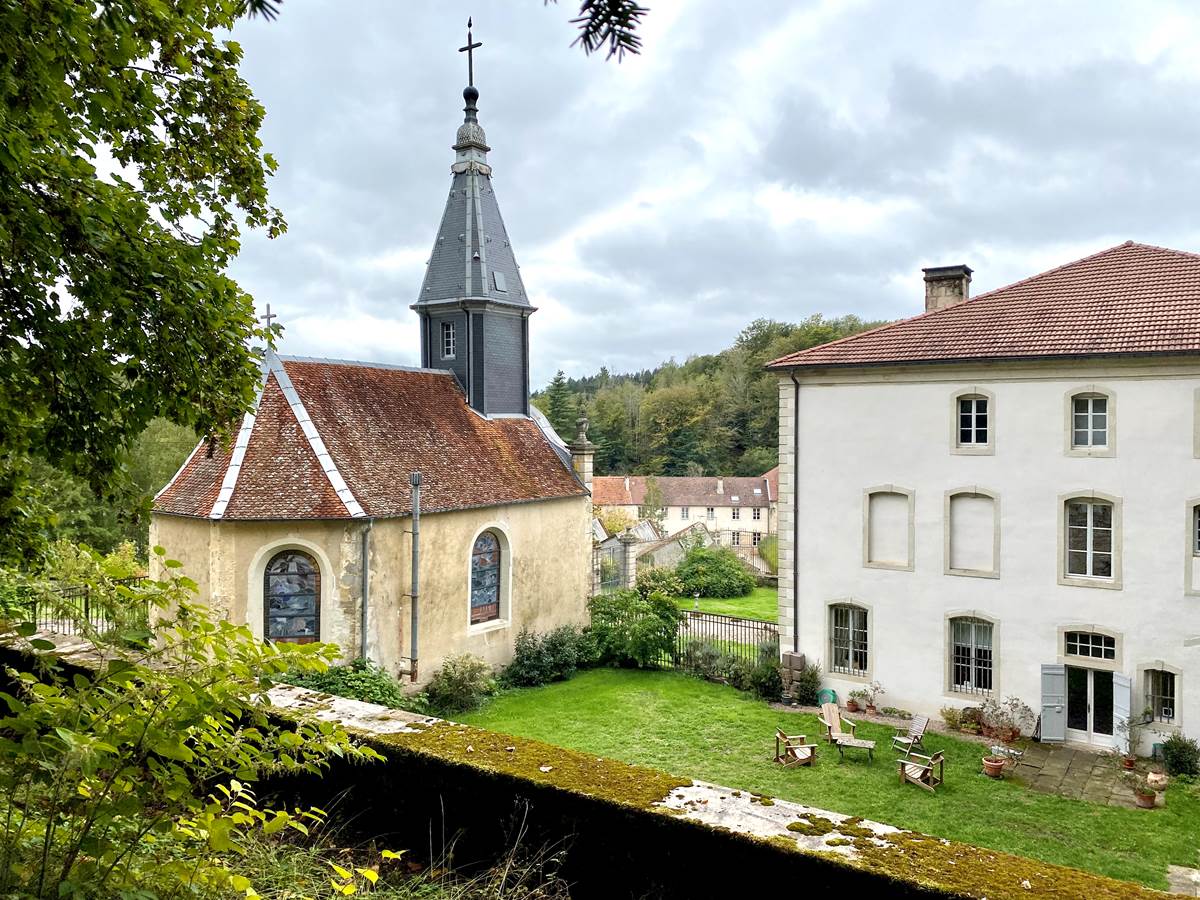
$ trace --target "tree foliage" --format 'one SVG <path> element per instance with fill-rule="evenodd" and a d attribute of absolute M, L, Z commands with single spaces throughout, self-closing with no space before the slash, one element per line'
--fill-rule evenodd
<path fill-rule="evenodd" d="M 671 360 L 652 370 L 615 376 L 603 367 L 597 374 L 576 379 L 563 378 L 561 386 L 551 385 L 558 394 L 566 393 L 590 419 L 589 437 L 596 445 L 595 474 L 654 474 L 675 476 L 705 474 L 760 475 L 777 464 L 778 424 L 778 375 L 763 366 L 775 358 L 862 331 L 879 323 L 865 323 L 853 315 L 828 320 L 817 314 L 795 325 L 760 318 L 741 332 L 733 346 L 717 354 L 692 357 L 682 364 Z M 546 410 L 550 388 L 534 397 L 540 407 Z"/>
<path fill-rule="evenodd" d="M 266 334 L 257 327 L 252 299 L 225 273 L 245 225 L 279 235 L 286 224 L 267 198 L 266 179 L 276 166 L 257 136 L 265 113 L 238 72 L 242 51 L 235 42 L 219 37 L 245 12 L 244 0 L 160 3 L 143 0 L 6 0 L 0 4 L 0 253 L 0 462 L 0 542 L 10 558 L 35 556 L 45 543 L 47 507 L 26 490 L 34 459 L 41 459 L 97 488 L 111 488 L 129 444 L 158 416 L 207 434 L 223 433 L 252 401 L 259 371 L 248 342 Z"/>

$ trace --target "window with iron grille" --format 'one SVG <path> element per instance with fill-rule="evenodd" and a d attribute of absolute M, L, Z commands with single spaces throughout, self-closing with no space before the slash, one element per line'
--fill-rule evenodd
<path fill-rule="evenodd" d="M 455 357 L 456 353 L 456 337 L 455 324 L 452 322 L 441 322 L 442 354 L 443 359 L 451 359 Z"/>
<path fill-rule="evenodd" d="M 1154 669 L 1145 670 L 1146 706 L 1153 721 L 1172 723 L 1175 718 L 1176 694 L 1176 675 L 1170 671 Z"/>
<path fill-rule="evenodd" d="M 1194 555 L 1200 555 L 1200 505 L 1192 508 L 1192 546 Z"/>
<path fill-rule="evenodd" d="M 752 511 L 752 518 L 755 522 L 761 520 L 761 508 L 755 507 Z"/>
<path fill-rule="evenodd" d="M 989 427 L 988 398 L 978 395 L 968 395 L 959 398 L 958 403 L 957 443 L 961 447 L 979 447 L 988 445 Z"/>
<path fill-rule="evenodd" d="M 958 617 L 951 619 L 951 690 L 960 693 L 990 695 L 993 687 L 993 623 L 973 617 Z"/>
<path fill-rule="evenodd" d="M 741 531 L 733 531 L 731 534 L 731 540 L 732 546 L 741 546 Z"/>
<path fill-rule="evenodd" d="M 1108 446 L 1109 421 L 1108 398 L 1102 395 L 1092 394 L 1081 394 L 1072 397 L 1072 447 L 1077 449 L 1104 448 Z"/>
<path fill-rule="evenodd" d="M 1066 518 L 1067 548 L 1066 571 L 1068 575 L 1103 578 L 1113 578 L 1113 505 L 1107 502 L 1092 500 L 1073 500 L 1067 502 Z"/>
<path fill-rule="evenodd" d="M 741 510 L 737 507 L 732 509 L 732 516 L 733 520 L 740 520 L 740 514 Z"/>
<path fill-rule="evenodd" d="M 1115 660 L 1115 638 L 1110 636 L 1097 633 L 1072 631 L 1065 634 L 1065 655 L 1110 660 Z"/>
<path fill-rule="evenodd" d="M 868 673 L 868 614 L 866 609 L 848 604 L 839 604 L 830 607 L 830 671 L 865 677 Z"/>

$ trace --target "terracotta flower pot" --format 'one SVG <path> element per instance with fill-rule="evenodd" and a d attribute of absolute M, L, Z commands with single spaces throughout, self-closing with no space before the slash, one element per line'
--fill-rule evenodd
<path fill-rule="evenodd" d="M 1152 791 L 1148 793 L 1135 792 L 1135 801 L 1138 808 L 1151 809 L 1155 807 L 1156 803 L 1156 794 Z"/>
<path fill-rule="evenodd" d="M 1001 757 L 985 756 L 982 759 L 984 773 L 989 777 L 997 779 L 1002 778 L 1004 768 L 1007 762 L 1007 758 Z"/>
<path fill-rule="evenodd" d="M 856 700 L 852 699 L 848 699 L 846 703 L 846 711 L 853 713 L 858 711 L 858 704 Z"/>
<path fill-rule="evenodd" d="M 877 709 L 874 705 L 868 704 L 866 707 L 866 712 L 871 715 L 877 715 Z"/>
<path fill-rule="evenodd" d="M 1122 761 L 1123 767 L 1127 770 L 1133 770 L 1136 765 L 1136 757 L 1132 756 L 1123 756 Z"/>

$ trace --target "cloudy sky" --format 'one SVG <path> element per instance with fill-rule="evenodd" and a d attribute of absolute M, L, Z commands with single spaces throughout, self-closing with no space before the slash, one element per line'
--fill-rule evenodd
<path fill-rule="evenodd" d="M 544 6 L 541 0 L 286 0 L 276 22 L 249 21 L 235 34 L 245 49 L 244 72 L 268 111 L 263 140 L 281 163 L 271 191 L 291 227 L 278 241 L 250 235 L 233 274 L 282 317 L 285 353 L 418 364 L 414 301 L 448 190 L 454 133 L 462 118 L 464 21 L 474 15 L 480 119 L 487 131 L 498 199 L 536 312 L 531 321 L 533 384 L 543 385 L 559 367 L 569 374 L 632 370 L 723 348 L 754 317 L 797 320 L 814 313 L 882 318 L 909 316 L 922 306 L 921 266 L 966 262 L 975 269 L 974 294 L 1129 239 L 1200 252 L 1200 14 L 1192 3 L 897 2 L 782 2 L 778 0 L 645 0 L 644 53 L 619 64 L 571 47 L 577 0 Z"/>

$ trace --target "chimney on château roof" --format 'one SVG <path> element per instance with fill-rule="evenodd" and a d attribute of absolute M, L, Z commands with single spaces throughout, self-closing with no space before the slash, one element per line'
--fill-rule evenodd
<path fill-rule="evenodd" d="M 956 305 L 969 299 L 969 287 L 973 270 L 965 264 L 954 265 L 924 268 L 925 294 L 925 311 L 930 311 Z"/>

